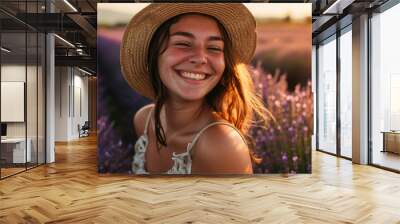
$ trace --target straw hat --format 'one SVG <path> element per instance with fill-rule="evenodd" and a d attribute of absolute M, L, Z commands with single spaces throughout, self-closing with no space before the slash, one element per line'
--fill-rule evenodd
<path fill-rule="evenodd" d="M 190 13 L 199 13 L 211 16 L 218 20 L 224 27 L 228 34 L 232 42 L 232 48 L 238 56 L 239 62 L 245 63 L 249 63 L 254 53 L 256 45 L 256 34 L 255 30 L 256 24 L 254 18 L 247 8 L 242 3 L 153 3 L 146 7 L 133 17 L 127 26 L 123 38 L 121 46 L 120 57 L 122 72 L 129 85 L 140 94 L 151 99 L 155 99 L 155 96 L 148 72 L 147 66 L 148 48 L 153 35 L 159 26 L 164 22 L 171 18 L 181 14 Z"/>

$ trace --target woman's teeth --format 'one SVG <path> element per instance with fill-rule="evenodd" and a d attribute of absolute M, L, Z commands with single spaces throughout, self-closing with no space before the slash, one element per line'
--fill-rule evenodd
<path fill-rule="evenodd" d="M 182 72 L 181 74 L 183 77 L 195 80 L 203 80 L 207 77 L 206 76 L 205 74 L 198 73 L 186 72 Z"/>

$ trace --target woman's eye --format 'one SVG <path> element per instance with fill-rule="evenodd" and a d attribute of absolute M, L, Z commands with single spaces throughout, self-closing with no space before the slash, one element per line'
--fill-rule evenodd
<path fill-rule="evenodd" d="M 183 47 L 190 47 L 191 46 L 190 43 L 186 42 L 179 42 L 175 43 L 176 46 Z"/>
<path fill-rule="evenodd" d="M 213 47 L 208 47 L 209 50 L 219 52 L 223 51 L 223 49 L 219 47 L 217 47 L 211 46 Z"/>

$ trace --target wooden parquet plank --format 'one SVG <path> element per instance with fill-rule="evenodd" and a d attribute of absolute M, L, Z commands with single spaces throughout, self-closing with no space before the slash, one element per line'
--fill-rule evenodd
<path fill-rule="evenodd" d="M 348 161 L 318 152 L 313 152 L 313 173 L 309 175 L 289 175 L 206 177 L 138 177 L 123 175 L 101 175 L 97 173 L 96 140 L 93 136 L 69 143 L 56 144 L 56 163 L 42 166 L 0 181 L 0 223 L 173 223 L 375 223 L 400 223 L 400 175 L 368 166 L 356 165 Z"/>

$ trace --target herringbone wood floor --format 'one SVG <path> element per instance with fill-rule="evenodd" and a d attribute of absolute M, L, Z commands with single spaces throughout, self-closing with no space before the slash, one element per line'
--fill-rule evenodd
<path fill-rule="evenodd" d="M 164 177 L 160 178 L 136 177 L 120 175 L 114 176 L 101 176 L 97 174 L 96 159 L 96 139 L 92 137 L 67 144 L 58 144 L 56 148 L 57 163 L 40 167 L 4 180 L 0 181 L 0 223 L 173 223 L 374 223 L 400 223 L 400 175 L 368 166 L 351 165 L 351 162 L 318 152 L 313 152 L 313 173 L 309 175 L 295 175 L 287 177 L 278 175 L 247 177 Z"/>

